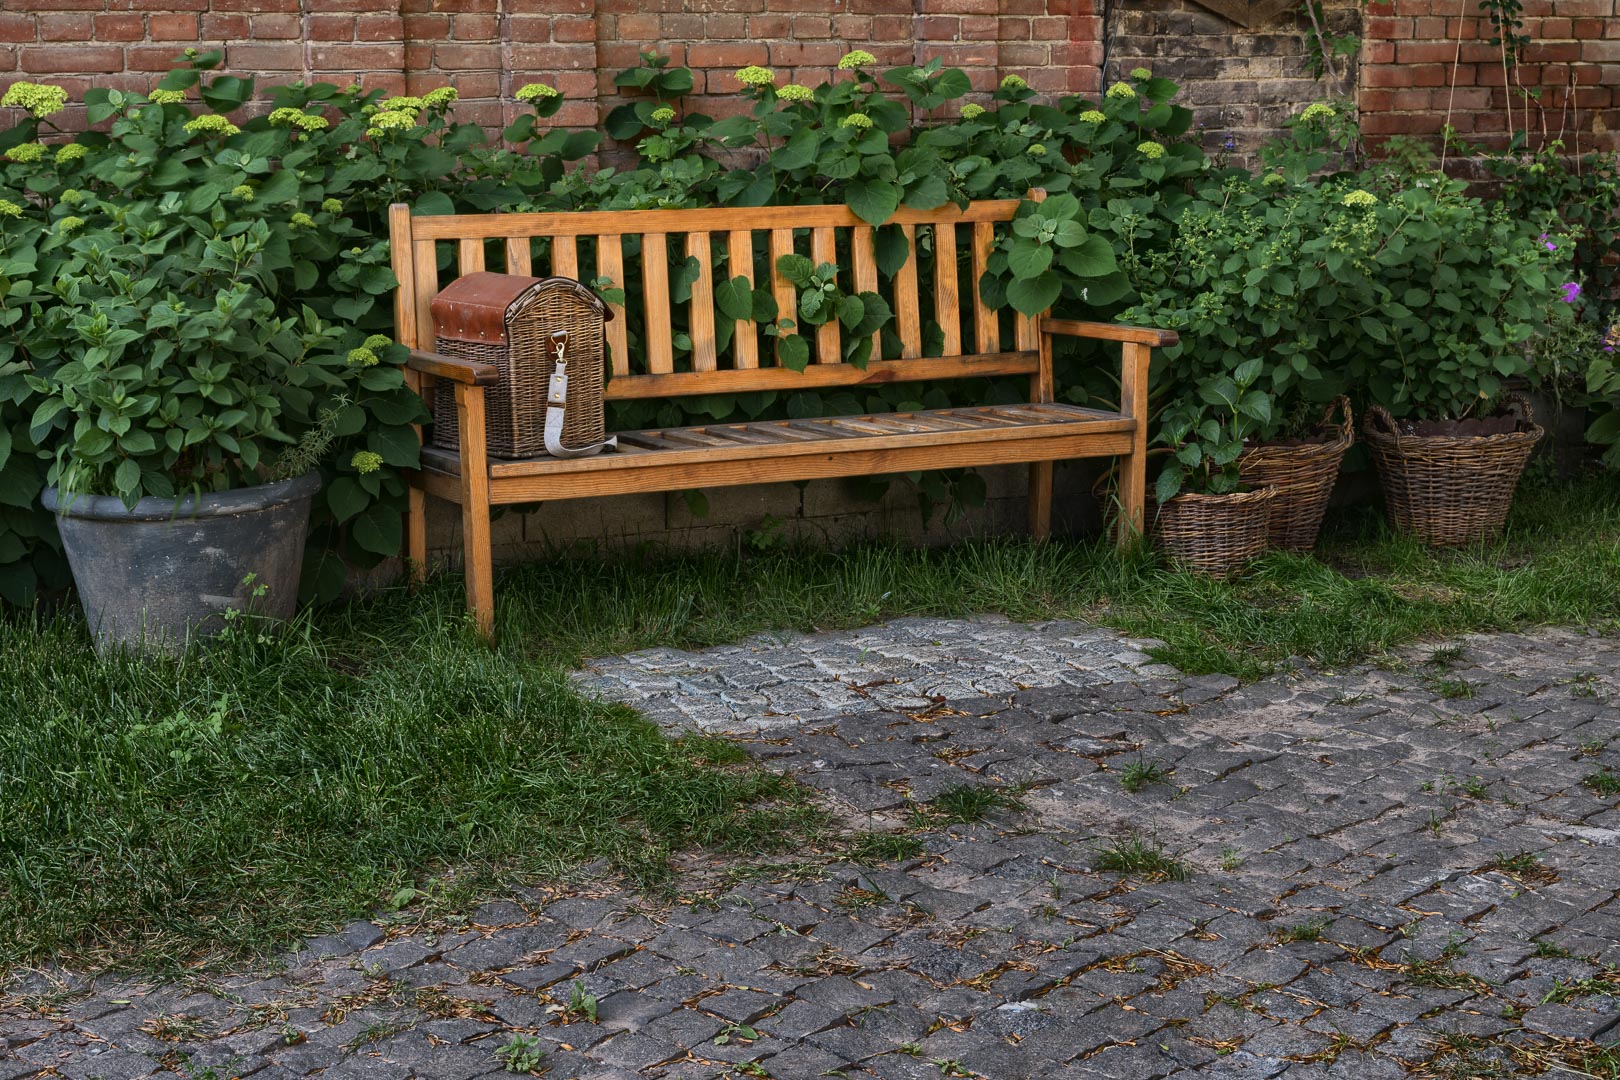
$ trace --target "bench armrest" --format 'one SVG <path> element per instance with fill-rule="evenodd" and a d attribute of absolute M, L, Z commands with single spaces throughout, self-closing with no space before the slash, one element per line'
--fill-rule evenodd
<path fill-rule="evenodd" d="M 499 380 L 499 369 L 491 364 L 465 360 L 419 350 L 411 350 L 406 366 L 413 370 L 451 381 L 470 385 L 487 386 L 496 384 Z"/>
<path fill-rule="evenodd" d="M 1174 345 L 1180 341 L 1176 331 L 1114 324 L 1049 318 L 1042 321 L 1042 329 L 1044 333 L 1132 343 L 1158 347 Z"/>

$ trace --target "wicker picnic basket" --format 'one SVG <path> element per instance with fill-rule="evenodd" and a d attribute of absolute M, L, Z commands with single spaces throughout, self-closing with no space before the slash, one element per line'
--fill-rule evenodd
<path fill-rule="evenodd" d="M 589 288 L 574 280 L 478 272 L 462 276 L 435 295 L 431 305 L 438 352 L 452 357 L 493 364 L 500 370 L 499 381 L 486 391 L 487 447 L 490 456 L 505 458 L 535 457 L 547 454 L 545 438 L 549 384 L 560 352 L 565 356 L 568 386 L 561 441 L 574 447 L 601 444 L 605 428 L 604 408 L 605 324 L 611 313 Z M 444 381 L 436 387 L 432 444 L 450 450 L 457 447 L 458 427 L 452 386 Z"/>
<path fill-rule="evenodd" d="M 1245 492 L 1220 495 L 1182 494 L 1157 507 L 1150 531 L 1155 544 L 1172 560 L 1186 569 L 1215 576 L 1227 576 L 1266 552 L 1269 535 L 1269 511 L 1275 495 L 1274 489 L 1267 487 Z"/>
<path fill-rule="evenodd" d="M 1328 406 L 1316 428 L 1317 441 L 1303 441 L 1296 444 L 1261 444 L 1245 451 L 1238 461 L 1242 481 L 1252 488 L 1273 487 L 1276 493 L 1269 509 L 1270 544 L 1275 548 L 1304 553 L 1313 548 L 1346 451 L 1354 441 L 1353 415 L 1348 397 L 1340 396 Z M 1332 420 L 1336 411 L 1342 417 L 1335 427 Z"/>
<path fill-rule="evenodd" d="M 1532 409 L 1523 394 L 1508 394 L 1504 399 L 1504 413 L 1514 420 L 1513 431 L 1480 435 L 1419 435 L 1407 430 L 1382 407 L 1374 406 L 1366 418 L 1363 435 L 1370 448 L 1381 476 L 1388 514 L 1397 529 L 1413 534 L 1431 546 L 1463 545 L 1495 535 L 1504 524 L 1516 485 L 1530 455 L 1545 431 L 1533 422 Z"/>

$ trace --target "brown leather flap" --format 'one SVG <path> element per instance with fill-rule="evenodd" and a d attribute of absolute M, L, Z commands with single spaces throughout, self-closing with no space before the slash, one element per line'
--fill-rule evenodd
<path fill-rule="evenodd" d="M 470 343 L 505 344 L 507 311 L 519 297 L 542 282 L 540 278 L 485 272 L 474 272 L 460 277 L 440 291 L 430 303 L 437 336 Z"/>
<path fill-rule="evenodd" d="M 612 319 L 612 312 L 588 287 L 573 279 L 558 277 L 541 278 L 486 272 L 475 272 L 460 277 L 438 293 L 431 302 L 430 308 L 438 337 L 472 343 L 507 344 L 507 317 L 509 309 L 531 289 L 565 288 L 596 309 L 603 318 Z"/>

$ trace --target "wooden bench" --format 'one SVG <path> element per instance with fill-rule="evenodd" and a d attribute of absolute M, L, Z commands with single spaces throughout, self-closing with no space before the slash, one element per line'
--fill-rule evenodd
<path fill-rule="evenodd" d="M 431 405 L 437 380 L 453 382 L 460 451 L 423 448 L 423 468 L 413 476 L 407 527 L 408 553 L 415 575 L 426 570 L 425 500 L 429 495 L 461 505 L 468 609 L 486 636 L 494 627 L 490 507 L 558 499 L 1011 463 L 1030 463 L 1029 525 L 1038 539 L 1049 531 L 1053 467 L 1055 460 L 1119 455 L 1122 538 L 1140 530 L 1144 493 L 1145 420 L 1151 348 L 1175 343 L 1174 332 L 994 312 L 980 299 L 977 284 L 996 241 L 996 225 L 1012 219 L 1020 202 L 1002 199 L 931 211 L 900 210 L 893 218 L 913 253 L 889 282 L 880 282 L 873 229 L 842 205 L 575 213 L 415 216 L 401 203 L 389 211 L 398 341 L 412 348 L 408 376 Z M 533 252 L 549 251 L 549 273 L 571 277 L 606 276 L 619 286 L 639 270 L 645 317 L 639 347 L 632 353 L 624 310 L 608 324 L 611 374 L 605 393 L 609 401 L 759 391 L 796 391 L 948 379 L 1029 376 L 1028 403 L 828 418 L 719 424 L 619 433 L 619 452 L 575 459 L 498 460 L 486 454 L 484 394 L 497 377 L 494 366 L 434 355 L 430 301 L 440 287 L 439 244 L 453 244 L 459 273 L 484 270 L 492 246 L 509 274 L 540 273 Z M 818 263 L 838 263 L 846 291 L 878 291 L 891 303 L 900 356 L 870 360 L 864 369 L 842 361 L 841 326 L 835 321 L 814 329 L 814 361 L 802 372 L 776 365 L 770 339 L 744 321 L 723 349 L 716 341 L 715 282 L 740 275 L 770 284 L 783 318 L 798 318 L 796 288 L 775 270 L 777 257 L 797 248 Z M 1053 402 L 1052 337 L 1070 335 L 1122 342 L 1121 407 L 1112 412 Z M 699 266 L 686 312 L 691 354 L 678 366 L 673 341 L 669 245 L 673 239 Z M 920 282 L 916 242 L 921 235 L 934 255 L 933 281 Z M 641 237 L 639 259 L 625 259 L 627 237 Z M 932 335 L 941 355 L 924 356 L 925 335 Z"/>

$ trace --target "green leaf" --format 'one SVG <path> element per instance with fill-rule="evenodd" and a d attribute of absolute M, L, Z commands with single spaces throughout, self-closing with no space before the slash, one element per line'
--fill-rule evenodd
<path fill-rule="evenodd" d="M 214 110 L 221 113 L 229 113 L 240 107 L 253 96 L 254 86 L 254 79 L 231 76 L 219 76 L 202 86 L 200 93 L 204 101 Z"/>
<path fill-rule="evenodd" d="M 1062 279 L 1054 272 L 1050 270 L 1032 279 L 1016 279 L 1007 286 L 1007 301 L 1019 312 L 1026 315 L 1037 315 L 1049 308 L 1058 298 L 1062 290 Z"/>
<path fill-rule="evenodd" d="M 138 493 L 141 477 L 141 470 L 139 462 L 133 458 L 125 458 L 115 470 L 114 485 L 117 492 L 125 497 Z"/>
<path fill-rule="evenodd" d="M 808 365 L 810 357 L 810 349 L 808 340 L 800 334 L 790 334 L 778 337 L 776 347 L 776 355 L 781 366 L 797 372 L 803 372 Z"/>
<path fill-rule="evenodd" d="M 884 225 L 875 231 L 875 252 L 878 269 L 885 276 L 891 278 L 899 272 L 911 256 L 911 248 L 901 227 L 897 225 Z"/>
<path fill-rule="evenodd" d="M 717 307 L 725 316 L 733 320 L 744 321 L 752 319 L 754 302 L 753 287 L 748 278 L 740 275 L 720 282 L 714 288 L 714 296 Z"/>
<path fill-rule="evenodd" d="M 851 180 L 844 188 L 844 198 L 851 211 L 863 220 L 873 225 L 881 225 L 891 217 L 899 207 L 901 190 L 894 182 L 865 178 Z"/>
<path fill-rule="evenodd" d="M 338 476 L 326 490 L 326 501 L 336 520 L 340 522 L 346 521 L 358 514 L 372 501 L 370 494 L 363 488 L 357 478 L 349 476 Z"/>
<path fill-rule="evenodd" d="M 776 269 L 793 284 L 802 288 L 808 284 L 815 269 L 814 264 L 808 257 L 795 253 L 788 253 L 779 257 L 776 262 Z"/>
<path fill-rule="evenodd" d="M 1118 270 L 1112 245 L 1100 235 L 1091 234 L 1079 245 L 1063 249 L 1059 256 L 1059 260 L 1065 270 L 1076 277 L 1087 278 L 1104 277 Z"/>
<path fill-rule="evenodd" d="M 387 556 L 398 554 L 402 541 L 401 515 L 398 508 L 379 503 L 371 506 L 353 520 L 350 534 L 356 544 L 364 550 L 378 555 Z"/>
<path fill-rule="evenodd" d="M 1052 248 L 1035 240 L 1020 237 L 1014 240 L 1007 256 L 1008 267 L 1016 279 L 1027 279 L 1036 277 L 1043 273 L 1050 267 L 1053 257 Z"/>
<path fill-rule="evenodd" d="M 838 300 L 836 308 L 837 318 L 847 327 L 853 328 L 861 322 L 865 314 L 865 304 L 859 296 L 845 295 Z"/>
<path fill-rule="evenodd" d="M 416 468 L 420 462 L 420 441 L 414 429 L 408 426 L 378 427 L 369 433 L 367 443 L 369 449 L 381 455 L 388 465 L 405 468 Z"/>
<path fill-rule="evenodd" d="M 1184 478 L 1180 467 L 1168 466 L 1159 474 L 1155 487 L 1155 496 L 1158 503 L 1162 506 L 1179 494 L 1182 488 Z"/>

